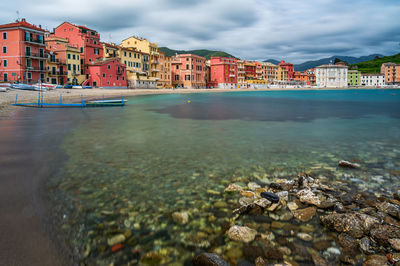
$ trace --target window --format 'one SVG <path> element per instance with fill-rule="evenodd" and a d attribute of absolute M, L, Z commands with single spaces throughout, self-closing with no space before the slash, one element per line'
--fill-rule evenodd
<path fill-rule="evenodd" d="M 8 73 L 3 73 L 3 81 L 8 81 Z"/>
<path fill-rule="evenodd" d="M 107 69 L 110 69 L 111 68 L 110 65 L 107 65 Z"/>
<path fill-rule="evenodd" d="M 125 58 L 127 54 L 125 50 L 124 53 Z"/>
<path fill-rule="evenodd" d="M 27 79 L 31 79 L 32 77 L 32 73 L 28 72 L 27 73 Z"/>
<path fill-rule="evenodd" d="M 186 69 L 189 70 L 189 66 L 190 65 L 186 64 Z"/>
<path fill-rule="evenodd" d="M 104 72 L 103 74 L 103 78 L 107 77 L 106 76 Z"/>
<path fill-rule="evenodd" d="M 73 71 L 76 72 L 76 65 L 75 64 L 71 65 L 73 66 Z"/>
<path fill-rule="evenodd" d="M 6 54 L 7 52 L 7 47 L 5 46 L 3 46 L 3 53 Z"/>
<path fill-rule="evenodd" d="M 7 33 L 5 32 L 3 32 L 3 40 L 6 40 L 7 38 Z"/>
<path fill-rule="evenodd" d="M 98 41 L 94 40 L 94 44 L 97 44 L 97 42 Z"/>
<path fill-rule="evenodd" d="M 185 80 L 190 80 L 190 75 L 185 75 Z"/>
<path fill-rule="evenodd" d="M 174 80 L 179 80 L 179 75 L 175 75 Z"/>
<path fill-rule="evenodd" d="M 3 66 L 6 67 L 7 67 L 7 60 L 3 60 Z"/>
<path fill-rule="evenodd" d="M 71 54 L 67 54 L 67 58 L 70 59 L 71 59 Z"/>
<path fill-rule="evenodd" d="M 71 64 L 68 64 L 68 71 L 71 71 Z"/>
<path fill-rule="evenodd" d="M 80 47 L 80 52 L 83 53 L 83 47 Z"/>
<path fill-rule="evenodd" d="M 99 50 L 96 48 L 94 48 L 94 53 L 95 55 L 99 55 Z"/>
<path fill-rule="evenodd" d="M 79 55 L 77 55 L 77 60 L 79 60 Z"/>
<path fill-rule="evenodd" d="M 76 59 L 76 55 L 74 53 L 72 56 L 73 61 L 74 60 Z"/>

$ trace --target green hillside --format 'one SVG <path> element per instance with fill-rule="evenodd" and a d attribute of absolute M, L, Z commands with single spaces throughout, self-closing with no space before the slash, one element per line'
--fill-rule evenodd
<path fill-rule="evenodd" d="M 230 57 L 235 58 L 234 56 L 225 52 L 221 51 L 215 51 L 203 49 L 195 50 L 187 50 L 189 51 L 181 50 L 176 50 L 170 49 L 167 47 L 159 47 L 159 50 L 163 52 L 168 56 L 173 56 L 176 54 L 184 54 L 188 53 L 189 54 L 193 54 L 204 57 L 208 60 L 209 59 L 213 56 Z"/>
<path fill-rule="evenodd" d="M 350 65 L 349 67 L 351 70 L 351 67 L 357 66 L 359 71 L 361 71 L 361 73 L 380 73 L 381 64 L 390 62 L 400 64 L 400 53 L 395 55 L 390 56 L 386 56 L 363 62 Z"/>

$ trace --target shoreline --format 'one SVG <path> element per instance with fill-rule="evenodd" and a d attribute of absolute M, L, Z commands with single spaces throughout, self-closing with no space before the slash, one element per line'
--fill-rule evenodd
<path fill-rule="evenodd" d="M 361 88 L 350 87 L 346 88 L 270 88 L 256 89 L 252 88 L 246 89 L 185 89 L 187 88 L 179 89 L 99 89 L 57 89 L 44 92 L 44 100 L 52 102 L 59 101 L 61 93 L 63 101 L 76 101 L 80 100 L 81 96 L 86 100 L 92 98 L 98 98 L 104 96 L 106 98 L 118 97 L 123 96 L 150 95 L 163 94 L 179 94 L 202 93 L 212 93 L 258 91 L 317 91 L 340 90 L 355 90 L 394 89 L 400 89 L 400 88 L 387 88 L 365 87 Z M 0 120 L 11 117 L 14 112 L 18 110 L 18 107 L 10 105 L 15 102 L 16 94 L 18 94 L 18 102 L 35 102 L 37 99 L 38 91 L 10 90 L 9 91 L 0 93 Z"/>

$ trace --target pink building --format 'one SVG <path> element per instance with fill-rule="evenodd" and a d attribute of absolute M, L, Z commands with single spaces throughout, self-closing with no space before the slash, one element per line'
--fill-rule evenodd
<path fill-rule="evenodd" d="M 127 88 L 126 70 L 126 66 L 120 62 L 120 58 L 110 58 L 108 59 L 101 59 L 95 62 L 91 62 L 88 66 L 89 79 L 86 84 L 90 86 L 96 87 L 111 88 Z"/>
<path fill-rule="evenodd" d="M 172 58 L 171 64 L 172 80 L 172 84 L 176 87 L 197 88 L 206 87 L 206 58 L 192 54 L 181 54 Z"/>
<path fill-rule="evenodd" d="M 73 24 L 68 22 L 64 22 L 56 28 L 54 30 L 54 36 L 64 38 L 66 38 L 71 45 L 79 48 L 81 52 L 81 73 L 86 75 L 86 78 L 89 79 L 88 65 L 92 62 L 96 61 L 103 56 L 103 49 L 100 43 L 100 34 L 93 30 L 86 27 Z"/>
<path fill-rule="evenodd" d="M 288 72 L 288 80 L 293 80 L 294 78 L 294 69 L 293 64 L 289 63 L 287 63 L 283 60 L 278 64 L 283 68 L 285 68 Z"/>
<path fill-rule="evenodd" d="M 210 64 L 210 85 L 214 87 L 225 88 L 237 88 L 237 61 L 235 58 L 219 57 L 211 57 Z"/>
<path fill-rule="evenodd" d="M 44 40 L 44 35 L 45 31 L 40 26 L 36 26 L 29 23 L 23 19 L 18 22 L 0 25 L 0 81 L 11 82 L 36 83 L 39 79 L 44 80 L 45 78 L 45 62 L 48 56 L 45 52 L 46 47 Z"/>

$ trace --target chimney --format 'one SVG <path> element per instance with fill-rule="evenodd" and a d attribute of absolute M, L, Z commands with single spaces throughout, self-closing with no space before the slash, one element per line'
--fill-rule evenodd
<path fill-rule="evenodd" d="M 21 22 L 22 20 L 22 22 L 26 22 L 25 18 L 22 18 Z"/>
<path fill-rule="evenodd" d="M 42 28 L 40 24 L 39 25 L 40 30 Z"/>

